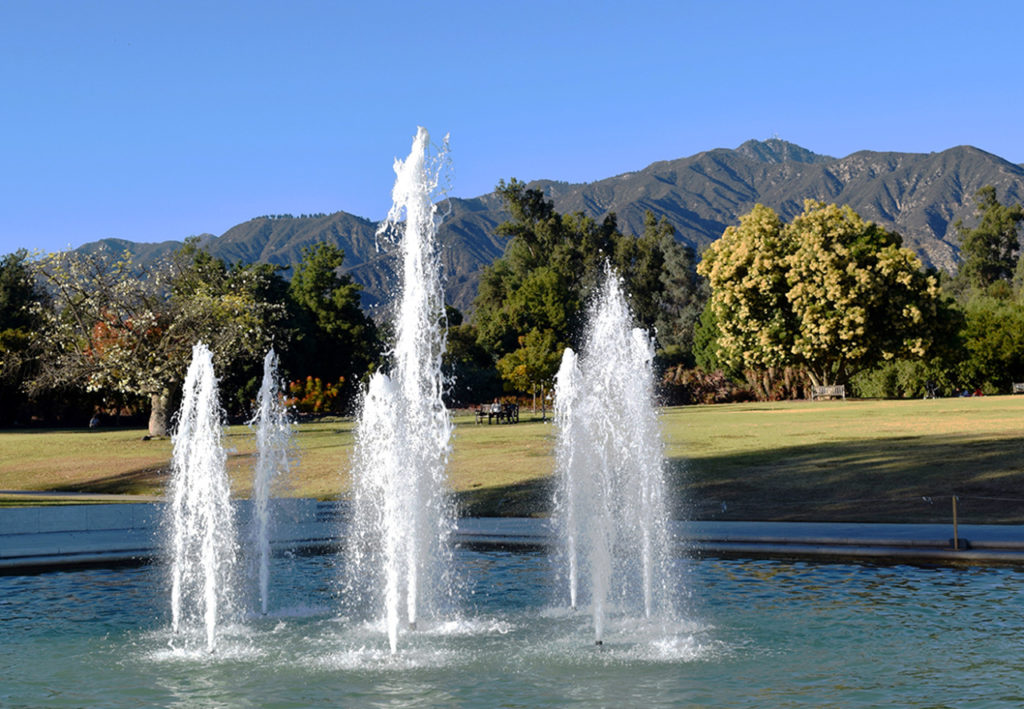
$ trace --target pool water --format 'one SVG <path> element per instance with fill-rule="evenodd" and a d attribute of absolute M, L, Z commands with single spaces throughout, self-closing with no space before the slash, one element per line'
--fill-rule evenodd
<path fill-rule="evenodd" d="M 222 631 L 216 653 L 177 648 L 169 630 L 169 592 L 161 566 L 0 577 L 0 707 L 160 706 L 205 707 L 392 706 L 396 707 L 685 706 L 719 707 L 1020 706 L 1024 701 L 1021 597 L 1024 573 L 1015 569 L 870 566 L 725 559 L 679 560 L 678 619 L 668 623 L 620 619 L 610 624 L 604 647 L 593 646 L 589 615 L 562 606 L 549 557 L 544 552 L 456 551 L 456 566 L 463 581 L 457 606 L 447 615 L 402 635 L 399 652 L 392 656 L 381 624 L 346 615 L 338 583 L 340 559 L 333 555 L 275 558 L 269 616 L 254 615 Z"/>

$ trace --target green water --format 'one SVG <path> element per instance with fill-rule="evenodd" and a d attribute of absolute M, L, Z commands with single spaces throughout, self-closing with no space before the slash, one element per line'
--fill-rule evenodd
<path fill-rule="evenodd" d="M 159 567 L 0 577 L 0 707 L 162 706 L 203 707 L 279 707 L 352 706 L 390 707 L 689 706 L 716 707 L 1020 706 L 1024 704 L 1021 597 L 1024 573 L 1010 569 L 933 569 L 710 559 L 679 562 L 684 581 L 677 590 L 678 619 L 667 625 L 620 618 L 610 625 L 604 647 L 592 646 L 589 616 L 561 607 L 546 554 L 459 551 L 456 558 L 464 584 L 455 610 L 402 635 L 399 652 L 391 655 L 382 625 L 341 615 L 337 559 L 327 556 L 275 559 L 269 616 L 253 616 L 223 631 L 216 654 L 176 650 L 169 632 L 168 591 Z"/>

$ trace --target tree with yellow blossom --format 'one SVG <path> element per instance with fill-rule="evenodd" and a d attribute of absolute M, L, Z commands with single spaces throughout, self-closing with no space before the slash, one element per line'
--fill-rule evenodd
<path fill-rule="evenodd" d="M 916 254 L 902 247 L 900 236 L 863 219 L 849 207 L 806 200 L 803 212 L 787 224 L 770 208 L 758 204 L 706 250 L 697 271 L 707 279 L 712 290 L 709 307 L 718 325 L 717 344 L 719 359 L 729 367 L 743 371 L 790 366 L 803 368 L 814 385 L 844 383 L 856 372 L 893 357 L 926 356 L 930 330 L 943 306 L 936 277 L 925 272 Z"/>

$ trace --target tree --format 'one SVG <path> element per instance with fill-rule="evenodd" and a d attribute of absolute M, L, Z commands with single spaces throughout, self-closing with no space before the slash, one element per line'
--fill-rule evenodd
<path fill-rule="evenodd" d="M 377 330 L 372 320 L 365 315 L 360 306 L 360 287 L 351 277 L 340 272 L 344 259 L 344 251 L 332 243 L 323 242 L 303 249 L 301 260 L 295 267 L 288 294 L 294 303 L 296 314 L 294 319 L 295 339 L 291 352 L 284 357 L 284 366 L 296 375 L 312 375 L 332 382 L 343 376 L 352 386 L 367 369 L 379 351 Z"/>
<path fill-rule="evenodd" d="M 452 306 L 446 306 L 448 327 L 447 336 L 447 346 L 443 356 L 443 367 L 449 386 L 445 396 L 446 404 L 455 408 L 489 401 L 501 395 L 502 391 L 502 382 L 490 353 L 480 345 L 477 328 L 472 324 L 464 323 L 462 313 Z"/>
<path fill-rule="evenodd" d="M 787 258 L 793 250 L 791 239 L 778 215 L 768 207 L 758 204 L 747 214 L 741 217 L 739 226 L 729 226 L 720 238 L 708 247 L 696 270 L 708 280 L 711 291 L 709 314 L 701 318 L 702 325 L 713 327 L 717 333 L 716 344 L 712 349 L 720 366 L 740 371 L 745 369 L 781 366 L 789 361 L 796 327 L 794 315 L 788 303 Z"/>
<path fill-rule="evenodd" d="M 636 238 L 619 237 L 614 262 L 617 270 L 628 285 L 631 307 L 638 322 L 654 330 L 659 346 L 664 349 L 674 348 L 692 354 L 694 330 L 706 299 L 706 292 L 696 274 L 696 255 L 692 248 L 675 240 L 675 229 L 664 216 L 658 221 L 652 212 L 647 211 L 644 218 L 645 232 Z"/>
<path fill-rule="evenodd" d="M 520 347 L 518 338 L 533 328 L 553 330 L 560 341 L 570 340 L 570 333 L 579 329 L 584 299 L 597 284 L 604 263 L 614 257 L 617 232 L 614 215 L 599 223 L 581 214 L 565 216 L 558 213 L 540 190 L 526 188 L 524 183 L 513 178 L 509 183 L 499 182 L 496 192 L 504 198 L 513 219 L 498 225 L 498 233 L 509 238 L 504 255 L 482 272 L 473 318 L 479 329 L 482 344 L 500 357 Z"/>
<path fill-rule="evenodd" d="M 193 240 L 170 258 L 151 267 L 140 267 L 127 259 L 116 261 L 102 255 L 67 252 L 51 254 L 39 262 L 37 272 L 52 293 L 55 308 L 47 320 L 43 339 L 48 348 L 35 387 L 40 388 L 78 383 L 88 390 L 148 399 L 150 406 L 149 435 L 166 436 L 172 398 L 183 379 L 195 343 L 202 340 L 212 349 L 219 371 L 228 371 L 259 359 L 268 347 L 285 307 L 258 299 L 257 295 L 265 285 L 266 270 L 251 267 L 230 269 L 198 248 Z"/>
<path fill-rule="evenodd" d="M 566 346 L 564 342 L 559 342 L 554 331 L 533 329 L 519 338 L 519 347 L 498 360 L 497 367 L 502 376 L 515 390 L 540 394 L 542 405 L 542 418 L 546 418 L 546 392 L 551 389 L 560 364 L 561 356 Z"/>
<path fill-rule="evenodd" d="M 565 344 L 574 345 L 581 332 L 585 303 L 601 281 L 606 265 L 612 265 L 623 279 L 637 325 L 663 333 L 663 343 L 692 348 L 692 328 L 700 309 L 693 253 L 675 240 L 671 224 L 647 214 L 644 234 L 636 238 L 619 233 L 613 213 L 598 222 L 582 214 L 560 215 L 539 189 L 530 189 L 514 178 L 508 183 L 500 182 L 496 190 L 504 199 L 512 218 L 498 227 L 498 233 L 510 238 L 503 256 L 482 272 L 473 318 L 481 343 L 498 360 L 511 355 L 502 371 L 509 386 L 524 392 L 549 384 L 538 379 L 525 388 L 516 372 L 540 373 L 544 368 L 525 366 L 526 341 L 533 356 L 536 348 L 547 342 L 553 349 L 546 358 L 558 359 Z"/>
<path fill-rule="evenodd" d="M 720 333 L 714 310 L 709 300 L 701 313 L 694 329 L 693 338 L 693 353 L 694 365 L 705 372 L 724 371 L 719 350 Z M 730 375 L 739 374 L 732 372 L 725 372 Z"/>
<path fill-rule="evenodd" d="M 7 254 L 0 258 L 0 331 L 16 329 L 28 330 L 38 325 L 38 315 L 32 307 L 44 299 L 46 294 L 39 290 L 35 282 L 30 264 L 28 250 L 20 249 L 13 253 Z"/>
<path fill-rule="evenodd" d="M 1023 250 L 1020 257 L 1019 257 L 1013 280 L 1013 288 L 1016 295 L 1016 300 L 1018 304 L 1024 306 L 1024 252 Z"/>
<path fill-rule="evenodd" d="M 1024 220 L 1024 205 L 1004 206 L 998 201 L 995 186 L 989 185 L 979 189 L 975 194 L 977 226 L 969 229 L 958 219 L 954 226 L 961 238 L 961 262 L 960 273 L 963 281 L 971 288 L 984 289 L 999 281 L 1012 281 L 1020 255 L 1020 225 Z"/>
<path fill-rule="evenodd" d="M 958 369 L 960 387 L 980 388 L 988 393 L 1008 392 L 1010 383 L 1024 380 L 1024 307 L 1008 301 L 983 295 L 971 299 L 964 308 L 965 323 L 961 333 L 965 354 Z"/>
<path fill-rule="evenodd" d="M 36 334 L 42 322 L 42 314 L 48 304 L 46 294 L 36 285 L 28 253 L 24 248 L 0 258 L 0 398 L 6 403 L 0 409 L 0 422 L 9 423 L 17 419 L 19 406 L 25 402 L 23 384 L 34 372 L 33 351 Z"/>
<path fill-rule="evenodd" d="M 927 351 L 931 327 L 938 315 L 940 303 L 937 279 L 924 273 L 919 257 L 901 246 L 901 237 L 862 219 L 850 207 L 807 202 L 804 210 L 788 227 L 794 234 L 795 250 L 788 258 L 789 301 L 798 324 L 792 348 L 796 363 L 806 368 L 813 384 L 828 384 L 842 380 L 880 359 L 886 361 L 905 354 L 923 358 Z"/>
<path fill-rule="evenodd" d="M 794 366 L 803 368 L 815 386 L 847 381 L 852 374 L 879 361 L 903 355 L 924 356 L 928 347 L 930 328 L 943 308 L 936 278 L 923 272 L 919 259 L 901 246 L 900 237 L 860 218 L 851 208 L 806 200 L 804 212 L 787 225 L 770 209 L 759 204 L 708 248 L 697 270 L 708 278 L 712 290 L 710 305 L 718 328 L 717 355 L 728 366 L 744 370 Z"/>
<path fill-rule="evenodd" d="M 504 199 L 512 218 L 498 226 L 498 233 L 509 238 L 504 256 L 483 270 L 473 316 L 481 343 L 499 361 L 499 370 L 508 386 L 520 392 L 546 386 L 544 368 L 533 365 L 547 356 L 559 356 L 561 351 L 539 352 L 537 347 L 563 347 L 580 328 L 584 300 L 597 283 L 604 261 L 614 258 L 617 233 L 614 215 L 599 223 L 581 214 L 565 216 L 558 213 L 540 190 L 526 188 L 524 183 L 513 178 L 509 183 L 500 182 L 496 190 Z"/>

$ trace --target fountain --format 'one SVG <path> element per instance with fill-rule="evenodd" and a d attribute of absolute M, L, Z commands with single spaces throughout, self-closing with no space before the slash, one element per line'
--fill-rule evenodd
<path fill-rule="evenodd" d="M 414 630 L 423 612 L 435 608 L 445 590 L 450 551 L 448 541 L 455 524 L 454 509 L 445 492 L 445 476 L 452 426 L 442 395 L 441 358 L 445 348 L 444 305 L 436 240 L 437 218 L 434 198 L 445 150 L 432 161 L 428 156 L 429 134 L 420 127 L 407 160 L 395 162 L 394 204 L 380 234 L 401 233 L 399 245 L 402 262 L 401 292 L 395 314 L 395 340 L 390 371 L 374 373 L 369 383 L 357 427 L 353 471 L 353 517 L 351 523 L 347 593 L 357 606 L 373 608 L 382 613 L 392 654 L 396 651 L 402 625 Z"/>
<path fill-rule="evenodd" d="M 234 520 L 226 471 L 226 457 L 221 438 L 221 413 L 211 351 L 201 342 L 193 347 L 192 359 L 184 381 L 183 399 L 172 438 L 173 450 L 167 523 L 170 527 L 171 591 L 172 630 L 176 639 L 181 639 L 187 648 L 194 647 L 198 637 L 209 653 L 215 649 L 218 624 L 231 613 L 231 586 L 237 558 Z"/>
<path fill-rule="evenodd" d="M 575 609 L 583 596 L 590 599 L 596 644 L 603 644 L 610 606 L 622 614 L 640 616 L 647 620 L 673 617 L 668 587 L 669 573 L 667 509 L 660 433 L 653 401 L 653 345 L 645 330 L 631 328 L 632 317 L 617 276 L 608 269 L 602 289 L 591 308 L 582 356 L 566 349 L 556 379 L 556 464 L 559 480 L 556 498 L 555 526 L 560 529 L 571 605 Z"/>
<path fill-rule="evenodd" d="M 406 209 L 403 255 L 406 267 L 392 368 L 371 378 L 357 431 L 354 515 L 349 547 L 343 556 L 300 553 L 264 557 L 269 565 L 260 594 L 291 598 L 292 603 L 217 633 L 233 612 L 229 603 L 235 546 L 212 356 L 202 344 L 195 347 L 173 440 L 173 472 L 166 509 L 172 586 L 171 633 L 166 629 L 165 573 L 158 564 L 0 575 L 0 664 L 5 670 L 0 699 L 4 706 L 227 706 L 242 705 L 663 706 L 750 707 L 802 704 L 809 706 L 919 706 L 1019 704 L 1020 599 L 1024 577 L 1016 567 L 938 568 L 705 557 L 686 562 L 691 587 L 704 589 L 698 614 L 677 618 L 672 604 L 687 588 L 672 581 L 681 557 L 668 558 L 661 448 L 651 392 L 651 343 L 646 333 L 632 329 L 620 282 L 609 274 L 591 313 L 582 353 L 566 351 L 557 379 L 557 511 L 571 605 L 590 606 L 594 620 L 555 604 L 548 555 L 535 548 L 546 526 L 539 520 L 507 520 L 515 530 L 536 532 L 522 544 L 448 546 L 454 518 L 441 484 L 452 426 L 440 399 L 439 357 L 444 346 L 425 131 L 419 132 L 408 160 L 397 164 L 395 223 Z M 101 505 L 71 506 L 64 521 L 32 509 L 8 510 L 3 542 L 31 556 L 34 544 L 57 544 L 74 521 L 102 524 L 157 513 L 158 504 L 138 503 L 104 511 Z M 465 616 L 441 621 L 432 615 L 446 586 L 449 564 L 467 573 Z M 346 564 L 352 608 L 372 600 L 371 619 L 337 613 L 337 564 Z M 592 622 L 600 651 L 580 644 L 581 624 Z M 36 525 L 30 541 L 17 542 L 13 527 Z M 122 539 L 126 527 L 98 527 L 96 533 Z M 266 481 L 283 468 L 281 460 L 256 476 Z M 390 652 L 379 647 L 380 621 L 386 626 Z M 329 528 L 316 503 L 315 531 Z M 403 623 L 420 627 L 403 638 Z"/>
<path fill-rule="evenodd" d="M 289 455 L 291 448 L 291 429 L 286 409 L 280 396 L 282 387 L 278 375 L 278 359 L 274 350 L 270 349 L 265 356 L 263 366 L 263 376 L 257 402 L 257 410 L 249 425 L 256 430 L 258 458 L 253 481 L 253 535 L 254 557 L 257 568 L 259 600 L 262 614 L 267 615 L 270 566 L 269 528 L 270 524 L 270 499 L 273 482 L 288 471 L 290 466 Z"/>

